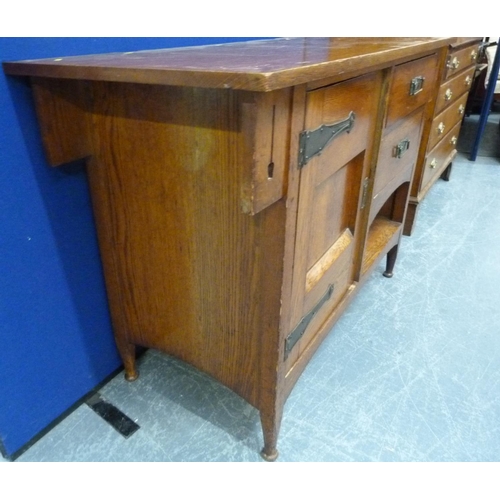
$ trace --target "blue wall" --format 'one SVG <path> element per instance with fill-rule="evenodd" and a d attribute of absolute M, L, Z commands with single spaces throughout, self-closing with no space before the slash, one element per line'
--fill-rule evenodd
<path fill-rule="evenodd" d="M 25 79 L 5 76 L 2 71 L 0 78 L 0 383 L 0 446 L 7 455 L 14 454 L 71 406 L 121 365 L 114 344 L 83 162 L 55 169 L 48 166 L 44 157 L 29 84 Z M 0 38 L 0 60 L 5 61 L 109 52 L 129 51 L 245 40 L 249 38 Z"/>

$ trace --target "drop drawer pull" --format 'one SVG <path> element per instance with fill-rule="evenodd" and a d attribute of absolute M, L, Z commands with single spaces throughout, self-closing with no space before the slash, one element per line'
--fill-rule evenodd
<path fill-rule="evenodd" d="M 465 79 L 465 84 L 467 87 L 471 85 L 472 81 L 472 78 L 469 74 Z"/>
<path fill-rule="evenodd" d="M 435 169 L 437 165 L 437 161 L 436 158 L 432 158 L 434 159 L 430 162 L 430 165 L 429 165 L 431 169 Z"/>
<path fill-rule="evenodd" d="M 411 80 L 410 87 L 409 95 L 411 96 L 415 95 L 419 93 L 423 90 L 423 87 L 425 79 L 423 76 L 417 76 Z"/>
<path fill-rule="evenodd" d="M 437 128 L 437 131 L 440 136 L 444 131 L 445 129 L 446 128 L 444 123 L 442 122 L 440 122 Z"/>
<path fill-rule="evenodd" d="M 404 155 L 409 148 L 410 144 L 410 143 L 409 139 L 405 139 L 401 141 L 400 141 L 398 145 L 394 147 L 393 154 L 394 157 L 399 159 L 400 158 Z"/>
<path fill-rule="evenodd" d="M 455 57 L 449 61 L 447 65 L 448 68 L 453 69 L 458 69 L 459 65 L 460 67 L 460 62 L 458 58 L 456 57 Z"/>
<path fill-rule="evenodd" d="M 444 96 L 445 100 L 447 101 L 451 99 L 453 95 L 452 89 L 448 88 L 445 93 Z"/>
<path fill-rule="evenodd" d="M 477 57 L 477 51 L 475 50 L 474 49 L 471 53 L 471 60 L 472 62 L 476 61 Z"/>
<path fill-rule="evenodd" d="M 464 105 L 460 105 L 458 109 L 458 113 L 461 115 L 463 115 L 465 110 L 465 109 Z"/>
<path fill-rule="evenodd" d="M 450 144 L 452 145 L 456 145 L 457 143 L 457 138 L 458 137 L 454 136 L 450 139 Z"/>

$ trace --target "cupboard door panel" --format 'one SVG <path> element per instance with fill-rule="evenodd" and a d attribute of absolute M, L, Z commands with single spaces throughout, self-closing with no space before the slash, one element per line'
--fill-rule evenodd
<path fill-rule="evenodd" d="M 316 131 L 323 125 L 327 126 L 345 121 L 350 116 L 354 116 L 352 127 L 336 135 L 318 154 L 311 157 L 301 169 L 297 224 L 297 234 L 294 260 L 291 315 L 288 332 L 293 334 L 298 325 L 303 325 L 304 319 L 314 311 L 314 316 L 298 341 L 287 352 L 287 363 L 290 368 L 314 337 L 314 333 L 332 313 L 353 282 L 354 251 L 357 239 L 356 227 L 365 167 L 365 151 L 372 136 L 381 87 L 381 74 L 374 73 L 310 92 L 307 98 L 305 124 L 305 131 Z"/>

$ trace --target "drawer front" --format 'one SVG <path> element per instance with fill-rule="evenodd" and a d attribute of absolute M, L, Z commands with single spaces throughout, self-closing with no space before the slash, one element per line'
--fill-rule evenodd
<path fill-rule="evenodd" d="M 434 118 L 429 138 L 428 149 L 433 149 L 436 145 L 456 124 L 462 120 L 464 113 L 468 95 L 465 94 L 451 106 L 447 108 L 441 113 Z"/>
<path fill-rule="evenodd" d="M 461 97 L 464 93 L 468 93 L 472 84 L 475 67 L 471 67 L 466 71 L 459 74 L 450 80 L 441 85 L 436 102 L 436 109 L 435 114 L 439 113 Z"/>
<path fill-rule="evenodd" d="M 419 148 L 422 117 L 422 111 L 418 111 L 405 119 L 397 128 L 393 129 L 382 138 L 380 151 L 378 158 L 373 190 L 373 198 L 375 199 L 384 189 L 389 184 L 396 178 L 401 177 L 405 177 L 402 181 L 408 180 L 406 174 L 412 169 L 417 157 Z"/>
<path fill-rule="evenodd" d="M 446 64 L 445 74 L 444 78 L 447 79 L 453 76 L 467 68 L 471 66 L 475 66 L 477 59 L 479 48 L 479 44 L 465 48 L 450 52 Z"/>
<path fill-rule="evenodd" d="M 435 147 L 433 150 L 428 153 L 425 164 L 422 182 L 422 190 L 426 187 L 428 183 L 432 181 L 435 176 L 442 170 L 443 164 L 456 147 L 456 142 L 457 142 L 461 126 L 461 121 L 451 129 L 451 130 Z"/>
<path fill-rule="evenodd" d="M 389 127 L 427 102 L 432 95 L 437 75 L 437 55 L 433 55 L 396 66 L 393 75 L 388 106 L 386 126 Z"/>

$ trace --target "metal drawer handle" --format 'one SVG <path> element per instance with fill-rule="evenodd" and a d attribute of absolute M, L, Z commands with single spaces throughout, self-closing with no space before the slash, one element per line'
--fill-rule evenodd
<path fill-rule="evenodd" d="M 449 88 L 448 88 L 445 93 L 444 96 L 445 100 L 448 101 L 452 98 L 453 94 L 452 90 Z"/>
<path fill-rule="evenodd" d="M 465 84 L 467 87 L 471 85 L 472 81 L 472 77 L 469 75 L 468 75 L 465 80 Z"/>
<path fill-rule="evenodd" d="M 454 136 L 450 139 L 450 144 L 455 145 L 457 144 L 457 138 L 458 137 Z"/>
<path fill-rule="evenodd" d="M 477 55 L 478 55 L 476 50 L 473 50 L 471 53 L 471 60 L 472 62 L 476 61 L 477 57 Z"/>
<path fill-rule="evenodd" d="M 451 69 L 458 69 L 459 65 L 460 67 L 460 62 L 458 58 L 456 57 L 452 58 L 447 64 L 447 67 Z"/>
<path fill-rule="evenodd" d="M 411 80 L 410 87 L 409 95 L 411 96 L 415 95 L 419 93 L 423 90 L 423 87 L 425 79 L 423 76 L 417 76 Z"/>
<path fill-rule="evenodd" d="M 445 129 L 446 128 L 444 123 L 442 122 L 440 122 L 437 128 L 437 131 L 440 136 L 444 131 Z"/>
<path fill-rule="evenodd" d="M 465 106 L 464 105 L 460 105 L 458 109 L 458 113 L 461 115 L 463 115 L 465 110 Z"/>
<path fill-rule="evenodd" d="M 399 159 L 400 158 L 404 155 L 409 148 L 410 147 L 410 143 L 409 139 L 405 139 L 401 141 L 400 141 L 398 145 L 394 147 L 393 154 L 394 157 Z"/>
<path fill-rule="evenodd" d="M 431 169 L 435 169 L 437 165 L 437 161 L 436 158 L 432 158 L 434 159 L 430 162 L 430 165 L 429 165 Z"/>

